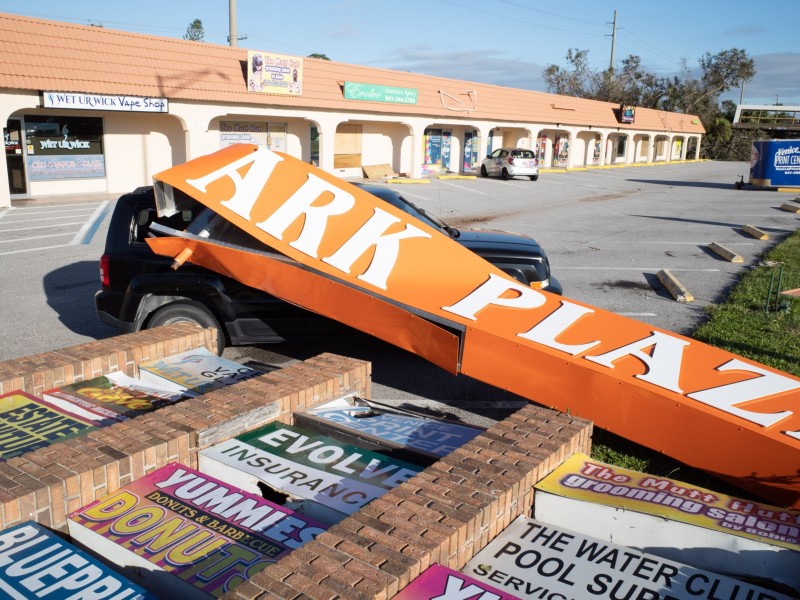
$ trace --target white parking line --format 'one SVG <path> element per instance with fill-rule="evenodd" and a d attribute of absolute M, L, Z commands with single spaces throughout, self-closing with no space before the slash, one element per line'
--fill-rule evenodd
<path fill-rule="evenodd" d="M 62 205 L 27 206 L 25 207 L 11 207 L 15 210 L 21 212 L 32 212 L 41 211 L 48 212 L 54 209 L 75 209 L 75 207 L 92 207 L 96 205 L 96 201 L 91 203 L 73 203 Z M 57 212 L 65 212 L 63 211 L 54 211 Z"/>
<path fill-rule="evenodd" d="M 15 229 L 0 229 L 0 233 L 5 233 L 25 231 L 29 231 L 37 229 L 48 229 L 56 227 L 76 225 L 82 225 L 85 221 L 80 221 L 78 222 L 64 223 L 31 227 L 31 226 Z M 21 223 L 18 221 L 13 221 L 14 224 Z"/>
<path fill-rule="evenodd" d="M 621 316 L 634 317 L 654 317 L 658 315 L 656 313 L 646 312 L 621 312 L 623 313 L 616 313 Z"/>
<path fill-rule="evenodd" d="M 49 235 L 30 237 L 26 237 L 25 241 L 58 237 L 68 236 L 69 235 L 74 235 L 70 232 L 65 232 L 67 233 Z M 0 244 L 5 243 L 20 243 L 21 239 L 15 239 L 11 240 L 0 240 Z"/>
<path fill-rule="evenodd" d="M 0 256 L 21 253 L 46 250 L 65 247 L 69 246 L 74 244 L 62 244 L 50 246 L 40 247 L 25 249 L 8 251 L 6 252 L 0 252 Z"/>
<path fill-rule="evenodd" d="M 447 185 L 462 190 L 470 192 L 481 195 L 489 195 L 485 193 L 468 187 L 465 187 L 461 185 L 455 184 L 447 181 L 439 180 L 439 185 Z"/>
<path fill-rule="evenodd" d="M 73 244 L 84 243 L 89 243 L 109 209 L 109 201 L 104 201 L 99 205 L 90 218 L 83 226 L 75 236 L 72 242 Z"/>
<path fill-rule="evenodd" d="M 707 245 L 711 243 L 711 241 L 691 241 L 687 242 L 669 241 L 612 241 L 609 243 L 626 244 L 624 245 L 637 244 L 657 244 L 680 245 Z M 756 245 L 752 242 L 718 242 L 726 245 L 745 246 L 751 246 Z"/>
<path fill-rule="evenodd" d="M 622 271 L 658 272 L 664 268 L 662 267 L 599 267 L 577 266 L 563 266 L 559 265 L 556 269 L 557 271 L 566 270 L 597 270 Z M 671 266 L 670 271 L 681 272 L 720 272 L 720 269 L 684 269 L 672 267 Z"/>

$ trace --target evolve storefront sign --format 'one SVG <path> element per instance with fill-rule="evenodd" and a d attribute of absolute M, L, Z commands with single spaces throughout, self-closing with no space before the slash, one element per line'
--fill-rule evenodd
<path fill-rule="evenodd" d="M 788 600 L 788 596 L 748 583 L 615 544 L 608 543 L 566 529 L 519 516 L 515 521 L 466 564 L 462 572 L 523 599 L 564 599 L 593 598 L 598 600 L 643 599 L 685 600 L 710 599 Z"/>
<path fill-rule="evenodd" d="M 751 163 L 749 180 L 751 184 L 763 186 L 800 187 L 800 139 L 792 140 L 769 140 L 752 142 L 751 155 Z"/>
<path fill-rule="evenodd" d="M 198 455 L 200 470 L 205 473 L 214 474 L 233 482 L 242 481 L 245 488 L 254 477 L 271 487 L 292 497 L 308 499 L 336 511 L 340 518 L 355 512 L 363 506 L 416 474 L 422 468 L 379 454 L 375 453 L 291 426 L 273 423 L 203 450 Z"/>
<path fill-rule="evenodd" d="M 354 82 L 344 82 L 344 98 L 350 100 L 355 100 L 401 104 L 417 104 L 418 89 L 396 87 Z"/>
<path fill-rule="evenodd" d="M 121 95 L 107 95 L 45 91 L 43 95 L 43 106 L 47 108 L 133 112 L 169 113 L 168 99 L 163 98 L 140 97 Z"/>
<path fill-rule="evenodd" d="M 235 246 L 216 238 L 212 229 L 206 237 L 159 227 L 166 236 L 146 240 L 157 253 L 189 260 L 409 350 L 454 373 L 462 373 L 543 404 L 593 420 L 598 426 L 729 480 L 780 505 L 800 505 L 800 379 L 680 335 L 569 299 L 525 286 L 453 240 L 376 197 L 298 159 L 254 146 L 237 144 L 155 175 L 156 193 L 160 211 L 174 206 L 173 187 L 185 192 L 282 255 Z"/>

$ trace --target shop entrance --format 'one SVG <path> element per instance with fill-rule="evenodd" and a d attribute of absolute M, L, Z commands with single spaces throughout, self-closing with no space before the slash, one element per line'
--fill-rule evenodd
<path fill-rule="evenodd" d="M 6 127 L 3 129 L 5 150 L 9 185 L 9 189 L 11 196 L 23 195 L 27 193 L 27 188 L 24 153 L 23 149 L 24 145 L 22 123 L 20 119 L 8 119 Z"/>
<path fill-rule="evenodd" d="M 450 168 L 450 153 L 452 132 L 447 130 L 428 128 L 424 131 L 423 141 L 424 161 L 423 159 L 422 170 L 423 174 L 436 174 L 447 172 Z"/>

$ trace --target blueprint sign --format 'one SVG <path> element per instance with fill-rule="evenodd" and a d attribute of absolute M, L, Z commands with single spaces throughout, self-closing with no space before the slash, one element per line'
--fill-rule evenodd
<path fill-rule="evenodd" d="M 750 184 L 774 187 L 800 187 L 800 140 L 768 140 L 753 142 L 751 152 Z"/>

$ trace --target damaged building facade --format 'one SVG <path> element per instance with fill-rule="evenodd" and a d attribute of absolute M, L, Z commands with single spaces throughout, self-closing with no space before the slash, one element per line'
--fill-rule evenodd
<path fill-rule="evenodd" d="M 447 173 L 475 174 L 482 158 L 494 148 L 513 146 L 535 149 L 542 167 L 569 168 L 666 162 L 698 158 L 703 126 L 695 116 L 344 63 L 152 36 L 0 13 L 0 114 L 4 129 L 7 168 L 0 177 L 0 207 L 9 206 L 11 199 L 73 194 L 122 193 L 150 183 L 155 173 L 237 142 L 253 143 L 302 159 L 340 177 L 361 177 L 371 169 L 415 178 Z"/>

